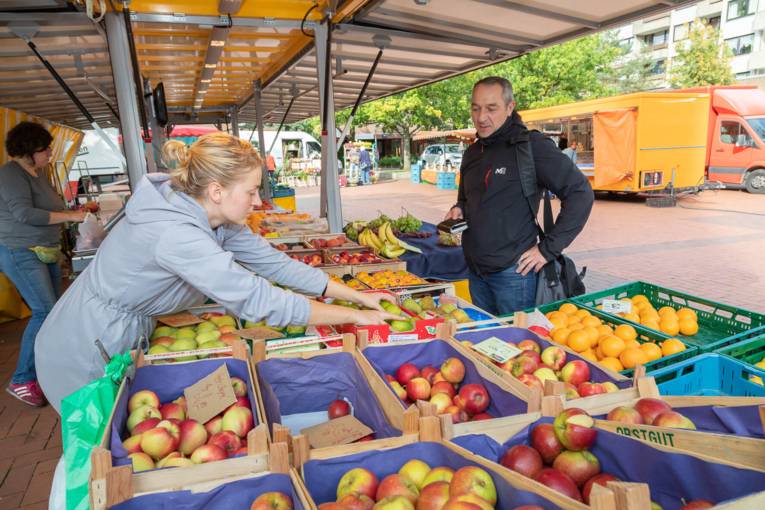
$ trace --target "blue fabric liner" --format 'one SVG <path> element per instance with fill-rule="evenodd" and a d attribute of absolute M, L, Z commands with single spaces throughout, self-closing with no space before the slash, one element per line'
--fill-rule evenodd
<path fill-rule="evenodd" d="M 651 499 L 661 505 L 664 510 L 677 510 L 683 506 L 682 500 L 706 499 L 718 503 L 742 497 L 765 489 L 765 473 L 705 461 L 686 454 L 665 452 L 633 439 L 599 429 L 597 439 L 591 451 L 600 460 L 602 472 L 609 473 L 624 481 L 646 483 L 650 486 Z M 529 445 L 529 433 L 538 423 L 552 423 L 553 418 L 542 418 L 520 432 L 502 445 L 485 435 L 470 435 L 453 438 L 453 442 L 496 463 L 508 448 L 521 444 Z"/>
<path fill-rule="evenodd" d="M 230 508 L 231 509 L 249 509 L 253 501 L 260 495 L 267 492 L 281 492 L 291 497 L 295 510 L 305 510 L 295 493 L 289 475 L 275 473 L 226 483 L 214 489 L 205 492 L 175 491 L 149 494 L 136 497 L 112 507 L 113 510 L 201 510 Z"/>
<path fill-rule="evenodd" d="M 435 340 L 412 344 L 389 344 L 378 346 L 368 346 L 362 353 L 385 381 L 385 374 L 389 374 L 395 377 L 396 370 L 403 364 L 409 362 L 414 364 L 420 369 L 428 365 L 438 368 L 449 356 L 458 358 L 465 364 L 465 377 L 462 384 L 468 384 L 477 383 L 485 386 L 490 397 L 490 404 L 486 412 L 495 417 L 507 416 L 526 413 L 528 406 L 526 402 L 480 376 L 473 363 L 444 341 Z"/>
<path fill-rule="evenodd" d="M 739 406 L 729 407 L 707 406 L 673 408 L 678 412 L 689 418 L 696 425 L 697 430 L 716 433 L 732 434 L 739 436 L 761 438 L 765 437 L 760 420 L 758 406 Z"/>
<path fill-rule="evenodd" d="M 123 392 L 116 404 L 116 409 L 112 423 L 110 448 L 114 466 L 131 464 L 127 452 L 122 445 L 122 440 L 128 437 L 126 424 L 129 414 L 127 408 L 129 398 L 137 392 L 148 389 L 155 392 L 163 404 L 175 400 L 184 394 L 184 389 L 192 385 L 213 372 L 225 364 L 231 377 L 238 377 L 246 382 L 253 416 L 254 425 L 258 426 L 257 403 L 253 382 L 250 377 L 247 363 L 242 360 L 230 358 L 215 358 L 186 363 L 175 363 L 155 365 L 148 365 L 137 369 L 134 380 L 128 383 L 127 391 Z"/>
<path fill-rule="evenodd" d="M 374 473 L 380 481 L 386 476 L 397 472 L 408 461 L 414 459 L 422 460 L 432 467 L 447 466 L 455 470 L 466 466 L 476 466 L 483 467 L 440 444 L 431 442 L 418 442 L 398 448 L 360 453 L 326 460 L 312 460 L 303 465 L 304 481 L 312 498 L 317 505 L 336 501 L 336 488 L 339 481 L 346 472 L 354 468 L 363 467 Z M 491 475 L 497 490 L 498 500 L 496 510 L 511 510 L 520 505 L 538 505 L 547 510 L 558 509 L 557 505 L 536 494 L 515 488 L 491 470 L 485 470 Z"/>
<path fill-rule="evenodd" d="M 426 238 L 416 238 L 402 237 L 406 242 L 422 250 L 422 254 L 408 252 L 399 258 L 407 262 L 407 270 L 412 273 L 423 278 L 429 278 L 450 281 L 464 280 L 468 278 L 468 269 L 461 246 L 451 247 L 438 245 L 439 236 L 435 225 L 423 222 L 421 231 L 432 232 L 433 236 Z"/>
<path fill-rule="evenodd" d="M 388 423 L 378 401 L 352 355 L 345 352 L 316 356 L 309 359 L 289 358 L 276 358 L 257 363 L 257 373 L 268 423 L 281 423 L 281 415 L 325 411 L 333 400 L 345 398 L 351 402 L 354 410 L 354 416 L 375 432 L 376 439 L 401 436 L 401 432 Z"/>
<path fill-rule="evenodd" d="M 502 327 L 489 330 L 478 330 L 459 333 L 454 337 L 459 341 L 467 340 L 474 344 L 493 337 L 516 344 L 521 341 L 527 339 L 533 340 L 539 344 L 542 350 L 550 346 L 558 346 L 554 342 L 548 341 L 543 339 L 531 331 L 523 328 L 509 327 Z M 591 375 L 590 380 L 599 383 L 610 381 L 615 383 L 619 388 L 624 389 L 629 387 L 633 384 L 631 380 L 626 380 L 618 381 L 606 373 L 605 371 L 589 361 L 577 355 L 566 351 L 566 361 L 579 360 L 585 361 L 589 366 Z"/>

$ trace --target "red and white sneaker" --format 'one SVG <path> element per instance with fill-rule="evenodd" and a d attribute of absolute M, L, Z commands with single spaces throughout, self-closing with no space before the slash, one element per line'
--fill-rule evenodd
<path fill-rule="evenodd" d="M 6 389 L 8 393 L 23 402 L 31 406 L 38 407 L 44 406 L 47 402 L 37 382 L 35 381 L 31 381 L 23 384 L 16 384 L 10 383 Z"/>

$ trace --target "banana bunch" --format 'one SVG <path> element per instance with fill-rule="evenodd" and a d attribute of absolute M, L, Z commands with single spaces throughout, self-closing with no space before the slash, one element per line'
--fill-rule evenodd
<path fill-rule="evenodd" d="M 373 230 L 367 228 L 360 233 L 358 237 L 358 241 L 360 245 L 366 246 L 372 249 L 375 254 L 380 254 L 384 248 L 384 244 Z"/>
<path fill-rule="evenodd" d="M 358 241 L 361 245 L 371 248 L 375 254 L 391 259 L 397 258 L 404 254 L 406 250 L 418 253 L 423 253 L 420 249 L 410 245 L 399 239 L 393 234 L 390 222 L 386 221 L 379 226 L 376 233 L 372 228 L 367 228 L 359 234 Z"/>

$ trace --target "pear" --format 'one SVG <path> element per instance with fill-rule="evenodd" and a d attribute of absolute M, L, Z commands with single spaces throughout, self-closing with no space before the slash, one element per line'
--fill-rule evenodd
<path fill-rule="evenodd" d="M 200 344 L 220 339 L 221 333 L 215 329 L 210 331 L 198 332 L 195 338 L 196 342 Z"/>
<path fill-rule="evenodd" d="M 197 334 L 194 328 L 190 327 L 184 327 L 177 330 L 176 337 L 178 339 L 194 339 Z"/>
<path fill-rule="evenodd" d="M 452 318 L 453 318 L 459 323 L 466 323 L 471 322 L 471 320 L 467 313 L 463 310 L 461 309 L 457 309 L 453 311 L 450 314 Z"/>
<path fill-rule="evenodd" d="M 151 355 L 158 354 L 162 354 L 170 352 L 172 352 L 167 346 L 163 345 L 154 345 L 148 350 L 148 354 Z"/>
<path fill-rule="evenodd" d="M 415 314 L 419 314 L 423 311 L 421 307 L 415 300 L 411 298 L 406 298 L 402 303 L 402 307 L 407 310 Z"/>
<path fill-rule="evenodd" d="M 431 311 L 436 310 L 436 305 L 434 300 L 432 296 L 425 296 L 420 300 L 419 305 L 422 310 Z"/>
<path fill-rule="evenodd" d="M 451 303 L 443 303 L 438 307 L 437 312 L 440 314 L 444 315 L 448 315 L 452 313 L 453 311 L 458 309 L 458 308 L 455 304 Z"/>
<path fill-rule="evenodd" d="M 405 320 L 394 320 L 390 322 L 390 328 L 396 331 L 403 332 L 410 331 L 414 329 L 414 327 L 411 321 Z"/>
<path fill-rule="evenodd" d="M 266 324 L 265 320 L 256 322 L 254 322 L 246 320 L 244 325 L 245 329 L 247 329 L 255 327 L 262 327 L 266 326 Z"/>
<path fill-rule="evenodd" d="M 380 303 L 383 308 L 384 309 L 389 313 L 400 316 L 404 314 L 400 307 L 392 303 L 383 300 Z"/>
<path fill-rule="evenodd" d="M 227 325 L 229 326 L 236 327 L 236 321 L 232 316 L 228 315 L 221 316 L 214 316 L 210 318 L 210 321 L 214 323 L 218 327 Z"/>
<path fill-rule="evenodd" d="M 286 334 L 289 335 L 302 335 L 306 332 L 306 327 L 302 326 L 288 326 L 286 330 Z"/>
<path fill-rule="evenodd" d="M 176 337 L 176 328 L 171 327 L 167 326 L 160 326 L 155 329 L 150 338 L 152 340 L 159 337 L 165 336 Z"/>
<path fill-rule="evenodd" d="M 208 331 L 217 330 L 218 326 L 214 323 L 210 321 L 206 321 L 201 323 L 196 326 L 196 330 L 197 334 Z"/>
<path fill-rule="evenodd" d="M 176 352 L 188 350 L 193 350 L 197 348 L 198 344 L 194 339 L 179 339 L 168 347 L 171 352 Z"/>

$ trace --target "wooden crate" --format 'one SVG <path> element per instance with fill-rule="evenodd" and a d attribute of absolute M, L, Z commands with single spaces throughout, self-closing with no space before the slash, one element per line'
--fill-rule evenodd
<path fill-rule="evenodd" d="M 419 412 L 417 408 L 413 406 L 408 409 L 403 409 L 398 400 L 388 389 L 387 385 L 371 367 L 364 358 L 356 344 L 356 336 L 345 333 L 342 337 L 342 346 L 338 349 L 329 348 L 316 351 L 285 354 L 270 354 L 265 351 L 265 342 L 257 341 L 253 347 L 253 368 L 256 375 L 258 363 L 267 359 L 309 359 L 319 356 L 323 356 L 339 352 L 345 352 L 351 355 L 360 371 L 364 376 L 378 402 L 388 423 L 403 433 L 402 437 L 376 439 L 362 443 L 355 443 L 331 448 L 340 449 L 351 452 L 370 445 L 372 449 L 386 445 L 403 444 L 413 440 L 418 434 Z M 279 424 L 270 424 L 272 428 L 272 438 L 274 442 L 287 442 L 293 445 L 293 439 L 288 428 Z M 309 446 L 306 438 L 298 439 L 298 442 L 305 441 L 305 447 Z M 324 448 L 310 450 L 321 452 Z M 295 455 L 291 448 L 290 455 Z M 299 438 L 304 436 L 295 436 Z"/>

